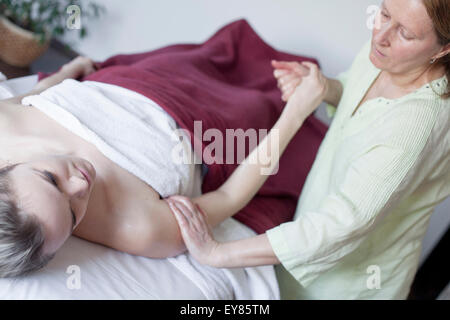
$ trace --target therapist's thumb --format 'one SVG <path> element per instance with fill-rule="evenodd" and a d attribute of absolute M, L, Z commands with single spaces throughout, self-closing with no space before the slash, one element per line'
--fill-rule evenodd
<path fill-rule="evenodd" d="M 307 67 L 309 70 L 310 71 L 309 76 L 317 77 L 317 75 L 319 71 L 318 65 L 314 63 L 306 61 L 302 61 L 304 62 L 301 62 L 303 66 Z"/>

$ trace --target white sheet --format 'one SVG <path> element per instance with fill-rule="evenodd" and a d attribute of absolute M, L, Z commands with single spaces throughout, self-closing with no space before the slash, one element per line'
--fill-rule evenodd
<path fill-rule="evenodd" d="M 8 80 L 2 73 L 0 76 L 0 100 L 10 98 L 30 91 L 37 82 L 37 75 L 32 75 Z"/>
<path fill-rule="evenodd" d="M 151 259 L 134 256 L 74 237 L 70 237 L 46 268 L 30 276 L 14 279 L 0 279 L 0 299 L 200 299 L 279 299 L 279 290 L 273 266 L 253 268 L 216 269 L 198 264 L 188 253 L 169 259 Z M 233 219 L 229 219 L 213 230 L 217 239 L 223 241 L 252 236 L 255 232 Z M 36 81 L 36 76 L 23 78 L 23 87 L 20 83 L 21 79 L 0 83 L 0 86 L 6 87 L 15 95 L 27 92 Z M 201 177 L 201 173 L 197 171 L 195 177 Z M 202 170 L 198 165 L 195 170 Z M 200 185 L 201 181 L 197 181 L 196 186 Z"/>
<path fill-rule="evenodd" d="M 83 299 L 92 300 L 103 299 L 107 300 L 128 299 L 184 299 L 193 300 L 216 299 L 279 299 L 278 287 L 272 267 L 224 269 L 217 269 L 200 265 L 187 253 L 168 259 L 152 259 L 135 256 L 121 252 L 74 237 L 70 237 L 47 267 L 29 276 L 15 279 L 0 279 L 0 299 Z M 213 231 L 218 239 L 228 239 L 251 235 L 252 231 L 231 218 Z"/>

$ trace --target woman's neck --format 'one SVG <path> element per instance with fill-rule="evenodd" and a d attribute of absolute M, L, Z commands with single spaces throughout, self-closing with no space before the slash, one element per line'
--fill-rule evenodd
<path fill-rule="evenodd" d="M 420 69 L 405 73 L 391 73 L 385 70 L 385 75 L 386 79 L 390 82 L 390 84 L 400 90 L 407 92 L 413 91 L 432 81 L 433 81 L 442 77 L 445 75 L 445 67 L 436 65 L 435 66 L 431 65 L 425 69 Z"/>

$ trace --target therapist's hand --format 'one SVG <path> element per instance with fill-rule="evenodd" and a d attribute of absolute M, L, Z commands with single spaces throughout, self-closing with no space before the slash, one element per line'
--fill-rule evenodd
<path fill-rule="evenodd" d="M 272 60 L 272 66 L 275 70 L 274 71 L 274 76 L 277 80 L 278 86 L 282 93 L 282 100 L 287 102 L 294 92 L 296 87 L 301 83 L 303 77 L 309 75 L 309 69 L 305 66 L 298 62 L 292 62 Z"/>
<path fill-rule="evenodd" d="M 316 64 L 309 62 L 302 62 L 301 64 L 309 69 L 309 74 L 303 77 L 301 82 L 295 89 L 293 93 L 290 97 L 283 112 L 284 113 L 295 121 L 301 122 L 312 114 L 319 106 L 325 97 L 328 87 L 328 82 L 326 77 L 321 72 Z"/>
<path fill-rule="evenodd" d="M 219 252 L 220 243 L 213 238 L 212 230 L 207 221 L 206 214 L 201 210 L 199 206 L 193 203 L 189 198 L 181 196 L 174 196 L 164 199 L 167 202 L 177 221 L 181 231 L 183 239 L 188 250 L 193 257 L 199 262 L 206 265 L 215 266 L 220 260 L 218 256 Z"/>

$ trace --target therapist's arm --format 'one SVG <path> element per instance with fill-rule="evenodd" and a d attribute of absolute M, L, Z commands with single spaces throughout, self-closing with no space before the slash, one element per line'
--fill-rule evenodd
<path fill-rule="evenodd" d="M 288 113 L 284 113 L 279 119 L 266 137 L 234 171 L 230 177 L 216 190 L 205 193 L 191 200 L 200 205 L 205 211 L 209 213 L 208 218 L 210 225 L 215 226 L 242 209 L 254 196 L 270 175 L 271 171 L 278 163 L 280 157 L 290 141 L 301 126 L 304 121 L 303 117 L 297 121 L 293 121 L 293 117 L 289 117 Z M 266 157 L 268 161 L 261 161 Z"/>
<path fill-rule="evenodd" d="M 271 246 L 266 234 L 262 234 L 254 237 L 228 242 L 220 243 L 213 238 L 211 227 L 207 221 L 206 215 L 200 207 L 191 202 L 187 197 L 175 196 L 166 200 L 177 220 L 186 247 L 196 260 L 203 264 L 218 268 L 252 267 L 256 266 L 271 265 L 279 264 L 280 262 Z"/>
<path fill-rule="evenodd" d="M 218 268 L 254 267 L 257 266 L 272 265 L 281 264 L 273 249 L 266 234 L 262 234 L 257 236 L 245 239 L 229 242 L 220 243 L 216 252 L 215 258 L 211 259 L 210 267 L 211 266 Z"/>
<path fill-rule="evenodd" d="M 295 91 L 295 88 L 301 83 L 303 78 L 309 74 L 309 70 L 302 63 L 296 62 L 276 61 L 272 61 L 272 66 L 275 68 L 274 73 L 275 78 L 277 79 L 278 85 L 282 93 L 282 101 L 288 101 Z M 325 95 L 323 101 L 336 107 L 339 105 L 343 92 L 343 87 L 342 82 L 337 79 L 328 78 L 323 76 L 327 83 Z"/>
<path fill-rule="evenodd" d="M 343 88 L 342 84 L 339 80 L 335 79 L 327 78 L 328 85 L 327 86 L 327 91 L 324 98 L 324 102 L 328 104 L 332 105 L 336 107 L 338 106 L 342 96 L 343 92 Z"/>
<path fill-rule="evenodd" d="M 270 175 L 270 173 L 278 164 L 279 159 L 289 143 L 307 118 L 319 105 L 323 98 L 326 91 L 326 80 L 319 71 L 317 65 L 310 63 L 304 63 L 311 71 L 302 81 L 290 98 L 279 119 L 266 137 L 234 171 L 227 181 L 216 190 L 202 195 L 192 200 L 208 213 L 208 221 L 211 225 L 215 226 L 245 207 L 258 191 Z"/>

